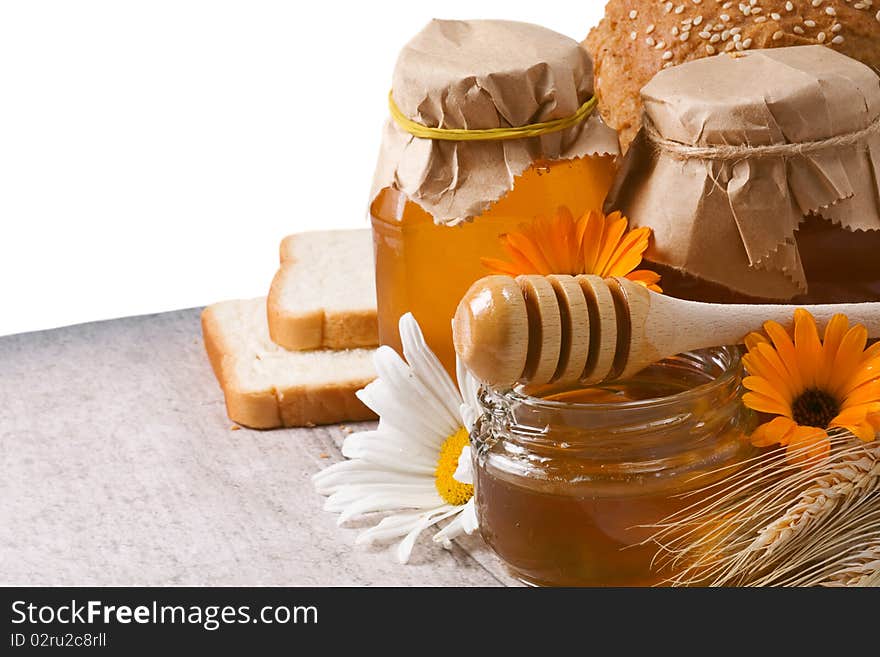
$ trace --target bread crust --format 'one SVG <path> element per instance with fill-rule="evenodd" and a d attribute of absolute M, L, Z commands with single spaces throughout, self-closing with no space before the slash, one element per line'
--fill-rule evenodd
<path fill-rule="evenodd" d="M 375 419 L 375 415 L 356 396 L 356 391 L 369 384 L 372 379 L 358 379 L 335 385 L 321 386 L 298 386 L 283 388 L 270 387 L 259 391 L 247 391 L 240 388 L 234 374 L 236 354 L 224 338 L 226 334 L 217 317 L 212 305 L 202 311 L 201 320 L 204 343 L 211 366 L 224 394 L 227 413 L 230 420 L 248 428 L 259 429 L 271 429 L 283 427 L 297 427 L 330 424 L 346 421 L 363 421 Z"/>
<path fill-rule="evenodd" d="M 292 350 L 371 348 L 379 345 L 377 312 L 375 308 L 338 312 L 321 309 L 296 311 L 284 306 L 284 287 L 293 267 L 301 266 L 290 253 L 297 235 L 293 234 L 283 239 L 280 248 L 281 264 L 273 278 L 267 300 L 267 315 L 270 337 L 279 346 Z"/>
<path fill-rule="evenodd" d="M 641 127 L 642 106 L 639 91 L 652 77 L 666 66 L 670 66 L 728 51 L 782 47 L 823 43 L 880 71 L 880 5 L 856 1 L 824 0 L 816 6 L 809 0 L 764 0 L 727 3 L 705 1 L 696 3 L 686 0 L 664 3 L 653 0 L 611 0 L 607 3 L 605 15 L 584 42 L 594 61 L 595 85 L 602 117 L 613 128 L 618 130 L 622 148 L 627 148 Z"/>

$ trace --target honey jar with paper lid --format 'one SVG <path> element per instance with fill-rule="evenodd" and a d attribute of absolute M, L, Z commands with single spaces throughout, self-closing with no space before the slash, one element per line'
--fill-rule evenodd
<path fill-rule="evenodd" d="M 372 189 L 370 210 L 374 239 L 380 342 L 399 349 L 398 319 L 407 312 L 415 314 L 428 343 L 451 373 L 456 366 L 450 324 L 460 298 L 474 281 L 490 273 L 482 260 L 503 257 L 501 236 L 565 207 L 576 217 L 588 211 L 601 209 L 615 172 L 617 137 L 594 112 L 592 65 L 589 55 L 575 40 L 536 25 L 506 21 L 455 21 L 433 20 L 403 48 L 396 65 L 389 102 L 390 109 Z"/>
<path fill-rule="evenodd" d="M 715 302 L 785 301 L 795 303 L 830 303 L 880 300 L 880 130 L 880 79 L 870 67 L 823 46 L 803 46 L 727 54 L 687 63 L 659 72 L 640 93 L 645 107 L 644 124 L 626 156 L 607 205 L 626 213 L 635 225 L 652 227 L 654 240 L 644 256 L 663 277 L 665 292 L 677 297 Z"/>

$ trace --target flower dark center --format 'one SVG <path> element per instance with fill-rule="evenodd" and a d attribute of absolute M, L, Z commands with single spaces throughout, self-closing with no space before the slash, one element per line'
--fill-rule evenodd
<path fill-rule="evenodd" d="M 840 412 L 840 404 L 833 396 L 822 390 L 812 388 L 806 390 L 793 401 L 792 408 L 793 418 L 796 423 L 802 426 L 808 426 L 826 429 L 831 422 Z"/>

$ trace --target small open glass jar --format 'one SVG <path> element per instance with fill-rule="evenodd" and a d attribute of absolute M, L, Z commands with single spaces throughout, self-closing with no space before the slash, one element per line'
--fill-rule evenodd
<path fill-rule="evenodd" d="M 500 392 L 485 388 L 479 394 L 483 412 L 472 434 L 477 512 L 482 536 L 518 578 L 530 584 L 558 586 L 645 586 L 659 584 L 671 574 L 653 562 L 658 546 L 648 540 L 661 520 L 692 504 L 753 453 L 747 437 L 754 426 L 754 415 L 741 403 L 743 371 L 738 350 L 731 346 L 680 355 L 649 367 L 630 380 L 589 388 Z"/>

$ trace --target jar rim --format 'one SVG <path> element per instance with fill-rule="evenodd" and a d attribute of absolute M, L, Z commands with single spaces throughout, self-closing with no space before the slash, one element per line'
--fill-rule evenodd
<path fill-rule="evenodd" d="M 672 358 L 690 357 L 715 362 L 719 358 L 724 358 L 723 369 L 719 375 L 704 383 L 670 395 L 640 400 L 607 402 L 576 402 L 551 400 L 522 392 L 522 386 L 499 393 L 510 401 L 536 408 L 548 410 L 564 409 L 570 411 L 615 411 L 639 409 L 654 409 L 683 403 L 695 398 L 704 396 L 728 384 L 738 376 L 741 370 L 742 359 L 740 350 L 735 345 L 729 345 L 682 353 Z M 661 363 L 670 359 L 663 359 Z"/>

